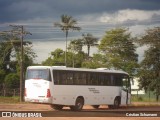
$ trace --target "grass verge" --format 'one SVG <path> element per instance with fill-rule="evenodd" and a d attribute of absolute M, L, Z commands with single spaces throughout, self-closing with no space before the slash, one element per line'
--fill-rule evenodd
<path fill-rule="evenodd" d="M 8 103 L 6 104 L 11 103 L 11 104 L 14 103 L 20 103 L 20 99 L 19 96 L 10 97 L 6 97 L 0 96 L 0 104 Z"/>

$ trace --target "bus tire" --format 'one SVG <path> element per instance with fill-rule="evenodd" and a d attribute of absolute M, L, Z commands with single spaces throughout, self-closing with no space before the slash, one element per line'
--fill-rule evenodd
<path fill-rule="evenodd" d="M 71 110 L 77 111 L 81 111 L 83 107 L 84 103 L 84 101 L 83 97 L 79 97 L 76 99 L 75 106 L 70 106 Z"/>
<path fill-rule="evenodd" d="M 113 105 L 109 105 L 107 106 L 111 109 L 115 109 L 119 108 L 120 104 L 120 97 L 116 97 L 114 100 L 114 104 Z"/>
<path fill-rule="evenodd" d="M 52 108 L 56 110 L 62 110 L 63 106 L 64 105 L 51 105 Z"/>
<path fill-rule="evenodd" d="M 92 105 L 93 108 L 98 109 L 100 105 Z"/>

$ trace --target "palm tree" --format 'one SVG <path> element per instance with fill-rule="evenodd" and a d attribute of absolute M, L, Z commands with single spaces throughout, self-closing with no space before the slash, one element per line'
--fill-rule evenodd
<path fill-rule="evenodd" d="M 94 37 L 92 34 L 88 33 L 86 34 L 82 34 L 83 38 L 83 44 L 87 46 L 88 53 L 87 54 L 89 58 L 90 52 L 90 48 L 91 46 L 95 46 L 99 44 L 96 43 L 98 42 L 98 38 Z"/>
<path fill-rule="evenodd" d="M 71 17 L 73 16 L 63 15 L 61 17 L 61 22 L 55 22 L 54 25 L 55 27 L 59 27 L 64 33 L 65 31 L 66 39 L 66 43 L 65 58 L 65 66 L 67 66 L 67 56 L 66 58 L 67 54 L 67 39 L 69 30 L 79 30 L 77 31 L 81 30 L 81 28 L 77 26 L 76 27 L 77 21 L 76 20 Z"/>

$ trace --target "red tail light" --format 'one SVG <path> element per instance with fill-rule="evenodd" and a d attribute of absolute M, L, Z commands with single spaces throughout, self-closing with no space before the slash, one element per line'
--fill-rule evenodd
<path fill-rule="evenodd" d="M 51 97 L 50 89 L 47 89 L 47 97 L 46 95 L 47 98 Z"/>
<path fill-rule="evenodd" d="M 25 87 L 24 96 L 27 96 L 26 90 L 27 90 Z"/>

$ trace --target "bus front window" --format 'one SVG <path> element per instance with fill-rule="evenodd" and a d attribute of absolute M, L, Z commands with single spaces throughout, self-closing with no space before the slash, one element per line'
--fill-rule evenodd
<path fill-rule="evenodd" d="M 31 69 L 27 70 L 26 80 L 27 79 L 42 79 L 50 81 L 51 79 L 50 74 L 50 70 L 48 69 Z"/>
<path fill-rule="evenodd" d="M 127 91 L 130 90 L 130 82 L 128 77 L 126 76 L 122 79 L 123 89 L 123 90 Z"/>

